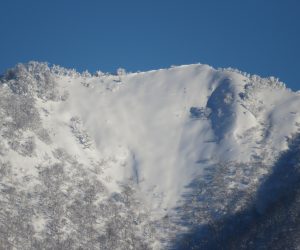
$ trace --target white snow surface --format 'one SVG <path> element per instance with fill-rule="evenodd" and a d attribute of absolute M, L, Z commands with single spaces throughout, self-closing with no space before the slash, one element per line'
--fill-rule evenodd
<path fill-rule="evenodd" d="M 31 62 L 18 65 L 0 77 L 0 171 L 3 208 L 8 213 L 11 209 L 6 194 L 9 186 L 17 189 L 16 193 L 25 199 L 27 194 L 30 205 L 27 209 L 25 202 L 15 207 L 31 211 L 27 216 L 33 223 L 35 239 L 43 236 L 51 223 L 47 204 L 61 205 L 66 213 L 60 215 L 67 223 L 61 221 L 59 235 L 68 238 L 77 226 L 83 226 L 73 217 L 68 217 L 73 208 L 77 206 L 83 194 L 94 198 L 92 204 L 98 217 L 93 226 L 97 236 L 101 235 L 103 249 L 110 249 L 113 241 L 122 248 L 125 241 L 133 248 L 123 236 L 128 232 L 135 232 L 136 242 L 148 242 L 150 249 L 167 249 L 178 236 L 197 225 L 201 225 L 242 210 L 254 196 L 266 176 L 271 173 L 278 158 L 288 149 L 289 143 L 300 131 L 300 93 L 289 90 L 284 84 L 274 77 L 264 78 L 231 69 L 217 69 L 201 64 L 186 65 L 146 72 L 130 73 L 120 70 L 115 74 L 97 72 L 94 76 L 87 72 L 81 73 L 56 66 L 49 67 L 46 63 Z M 119 242 L 110 237 L 108 226 L 118 224 L 127 226 L 114 229 L 120 232 Z M 84 236 L 75 244 L 83 246 L 91 240 Z M 63 197 L 59 204 L 52 196 L 53 190 Z M 98 194 L 92 197 L 92 190 L 97 190 Z M 85 222 L 90 218 L 84 213 Z M 43 189 L 43 185 L 54 189 Z M 114 210 L 121 218 L 113 215 Z M 85 182 L 85 189 L 80 189 Z M 23 235 L 17 232 L 18 237 Z"/>
<path fill-rule="evenodd" d="M 60 94 L 69 93 L 63 101 L 51 101 L 36 97 L 36 104 L 42 120 L 43 127 L 49 131 L 53 143 L 49 146 L 37 140 L 37 152 L 35 157 L 15 157 L 16 153 L 11 151 L 4 156 L 15 165 L 34 175 L 33 166 L 45 160 L 44 156 L 56 148 L 63 148 L 80 162 L 88 166 L 98 162 L 103 165 L 104 173 L 102 177 L 111 193 L 118 191 L 120 183 L 130 181 L 135 185 L 151 211 L 159 217 L 164 215 L 180 204 L 183 194 L 188 191 L 187 187 L 195 177 L 201 178 L 204 169 L 219 162 L 230 162 L 249 163 L 254 162 L 259 158 L 266 163 L 271 164 L 281 152 L 287 148 L 287 140 L 300 129 L 300 94 L 287 89 L 283 84 L 273 77 L 265 79 L 230 69 L 215 69 L 207 65 L 195 64 L 137 73 L 123 73 L 118 75 L 102 74 L 95 75 L 74 73 L 62 74 L 52 72 Z"/>
<path fill-rule="evenodd" d="M 107 166 L 105 173 L 108 189 L 113 192 L 118 190 L 118 183 L 130 180 L 135 184 L 154 213 L 162 214 L 166 213 L 179 204 L 188 184 L 197 176 L 200 178 L 204 168 L 221 161 L 252 162 L 259 155 L 266 162 L 271 162 L 278 154 L 287 147 L 287 138 L 297 131 L 300 120 L 299 110 L 300 102 L 300 95 L 285 88 L 283 84 L 274 78 L 264 79 L 232 70 L 216 69 L 206 65 L 196 64 L 146 72 L 113 75 L 105 74 L 94 76 L 86 74 L 64 75 L 56 75 L 55 78 L 60 92 L 69 92 L 68 99 L 60 102 L 38 100 L 39 111 L 48 110 L 42 117 L 44 127 L 51 131 L 51 137 L 56 146 L 66 149 L 70 155 L 74 155 L 85 164 L 105 160 Z"/>

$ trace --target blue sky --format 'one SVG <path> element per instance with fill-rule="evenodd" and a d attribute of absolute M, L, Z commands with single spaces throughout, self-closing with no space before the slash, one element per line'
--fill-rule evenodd
<path fill-rule="evenodd" d="M 30 60 L 45 61 L 67 67 L 75 68 L 80 71 L 87 69 L 92 72 L 99 70 L 113 72 L 120 66 L 130 71 L 145 70 L 162 68 L 174 65 L 189 64 L 199 62 L 209 64 L 215 67 L 233 67 L 250 73 L 254 73 L 264 76 L 274 75 L 286 83 L 291 88 L 300 90 L 300 74 L 299 70 L 300 46 L 300 1 L 296 0 L 156 0 L 53 0 L 49 1 L 33 0 L 1 0 L 0 31 L 0 73 L 19 62 L 26 62 Z"/>

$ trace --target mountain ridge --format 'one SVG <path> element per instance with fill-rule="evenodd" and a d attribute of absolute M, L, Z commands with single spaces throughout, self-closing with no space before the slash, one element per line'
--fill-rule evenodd
<path fill-rule="evenodd" d="M 87 72 L 81 73 L 56 66 L 49 67 L 46 63 L 29 62 L 28 64 L 20 64 L 5 73 L 1 78 L 0 95 L 0 115 L 2 122 L 0 129 L 2 140 L 0 147 L 2 178 L 2 204 L 6 213 L 12 213 L 16 204 L 10 198 L 25 200 L 18 205 L 26 212 L 28 220 L 20 224 L 31 228 L 26 236 L 16 229 L 5 230 L 19 240 L 15 242 L 8 237 L 0 243 L 6 246 L 26 241 L 25 249 L 80 247 L 88 249 L 152 249 L 169 248 L 173 238 L 195 227 L 244 210 L 267 176 L 272 173 L 273 165 L 283 152 L 289 149 L 289 142 L 300 130 L 300 94 L 286 88 L 284 84 L 274 77 L 262 78 L 230 69 L 215 69 L 207 65 L 195 64 L 137 73 L 127 73 L 121 69 L 114 75 L 98 72 L 94 76 Z M 77 235 L 84 223 L 84 238 Z M 54 211 L 38 202 L 50 204 Z M 9 188 L 13 189 L 13 193 L 6 193 Z M 77 240 L 71 235 L 76 231 Z M 8 222 L 3 222 L 0 226 L 4 227 Z M 52 196 L 53 192 L 59 199 Z"/>

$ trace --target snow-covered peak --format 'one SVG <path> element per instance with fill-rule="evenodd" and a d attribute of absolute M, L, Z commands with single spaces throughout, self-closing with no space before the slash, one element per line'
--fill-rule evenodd
<path fill-rule="evenodd" d="M 63 165 L 67 174 L 76 171 L 86 171 L 85 175 L 98 180 L 106 191 L 106 197 L 114 197 L 122 192 L 125 184 L 136 190 L 136 196 L 149 211 L 153 220 L 158 221 L 165 216 L 170 216 L 172 224 L 177 216 L 176 209 L 187 202 L 186 195 L 194 192 L 193 182 L 201 180 L 204 190 L 214 187 L 208 177 L 220 170 L 227 172 L 234 171 L 243 173 L 243 179 L 238 175 L 225 179 L 221 186 L 233 193 L 239 190 L 255 190 L 261 184 L 261 177 L 269 173 L 273 163 L 288 146 L 288 140 L 299 131 L 300 123 L 300 95 L 291 91 L 275 78 L 261 78 L 230 69 L 215 69 L 209 66 L 200 64 L 180 66 L 146 72 L 130 73 L 120 70 L 115 75 L 98 72 L 93 75 L 87 72 L 81 73 L 56 66 L 49 67 L 46 63 L 31 62 L 27 64 L 20 64 L 8 71 L 1 79 L 0 96 L 0 113 L 3 123 L 0 128 L 3 139 L 0 145 L 1 161 L 11 164 L 16 180 L 21 180 L 26 176 L 32 176 L 32 181 L 28 188 L 38 182 L 41 165 L 53 166 L 58 163 Z M 217 202 L 210 201 L 210 207 L 219 206 Z M 235 210 L 241 209 L 241 204 L 235 204 Z M 226 201 L 221 208 L 226 210 Z M 39 230 L 43 231 L 44 221 Z M 45 219 L 41 213 L 41 221 Z M 71 187 L 69 182 L 66 189 Z"/>

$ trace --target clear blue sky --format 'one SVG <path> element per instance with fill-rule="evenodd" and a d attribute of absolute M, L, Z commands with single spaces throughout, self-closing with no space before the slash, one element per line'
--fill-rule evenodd
<path fill-rule="evenodd" d="M 189 64 L 199 62 L 209 64 L 215 67 L 234 67 L 247 72 L 266 76 L 273 75 L 286 82 L 289 87 L 295 89 L 300 89 L 300 0 L 135 0 L 8 0 L 1 0 L 0 29 L 0 73 L 19 62 L 26 62 L 30 60 L 45 61 L 67 67 L 75 68 L 80 71 L 87 69 L 92 72 L 98 70 L 113 72 L 119 67 L 123 67 L 129 71 L 156 69 L 172 65 Z"/>

